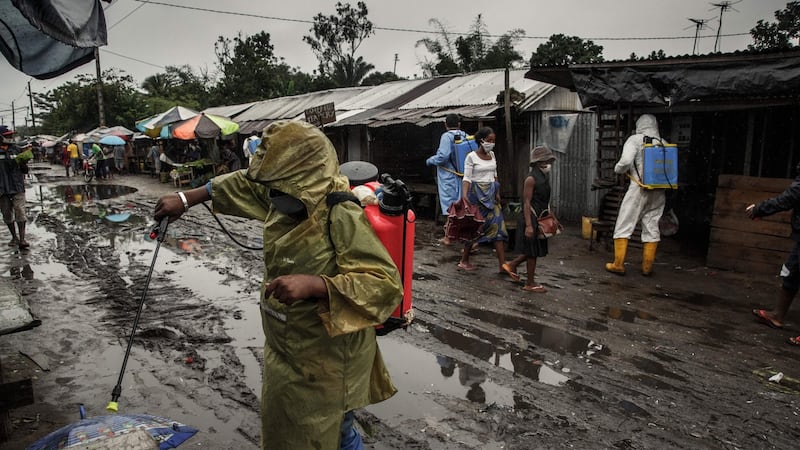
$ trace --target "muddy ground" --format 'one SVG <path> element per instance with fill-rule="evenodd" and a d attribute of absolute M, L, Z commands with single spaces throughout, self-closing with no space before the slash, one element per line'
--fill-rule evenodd
<path fill-rule="evenodd" d="M 369 449 L 700 448 L 795 448 L 800 437 L 799 350 L 785 343 L 787 337 L 800 334 L 800 314 L 793 310 L 783 331 L 755 323 L 749 310 L 773 304 L 778 278 L 740 274 L 704 267 L 702 256 L 688 256 L 678 240 L 666 239 L 660 247 L 653 278 L 639 276 L 640 249 L 630 248 L 627 275 L 621 278 L 601 270 L 611 254 L 602 246 L 590 252 L 577 223 L 550 242 L 550 256 L 541 259 L 536 278 L 550 290 L 544 294 L 523 292 L 518 284 L 499 274 L 492 250 L 483 246 L 473 258 L 479 271 L 457 271 L 458 249 L 436 244 L 442 230 L 430 220 L 417 221 L 413 288 L 416 319 L 411 329 L 378 339 L 399 391 L 392 399 L 356 412 Z M 0 337 L 0 358 L 5 373 L 34 379 L 35 404 L 11 410 L 12 436 L 0 449 L 20 449 L 63 425 L 77 421 L 80 403 L 90 416 L 103 415 L 117 381 L 132 324 L 156 244 L 146 238 L 147 219 L 157 197 L 176 188 L 143 174 L 87 184 L 64 176 L 60 167 L 44 165 L 34 168 L 35 179 L 28 189 L 31 249 L 21 253 L 15 248 L 0 245 L 0 274 L 24 296 L 43 325 L 31 330 Z M 257 306 L 261 254 L 232 245 L 205 209 L 199 205 L 170 228 L 158 254 L 145 305 L 122 382 L 119 413 L 146 413 L 167 417 L 194 426 L 201 431 L 185 445 L 216 449 L 259 447 L 258 403 L 262 338 Z M 224 223 L 240 241 L 260 246 L 259 224 L 223 216 Z M 132 213 L 127 222 L 112 223 L 103 216 L 115 213 Z M 780 384 L 766 380 L 779 371 L 786 375 Z"/>

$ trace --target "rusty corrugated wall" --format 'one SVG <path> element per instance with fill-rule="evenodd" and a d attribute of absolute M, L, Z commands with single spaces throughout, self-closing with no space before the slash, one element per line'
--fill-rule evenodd
<path fill-rule="evenodd" d="M 592 112 L 577 113 L 576 121 L 568 144 L 564 152 L 556 152 L 557 161 L 551 173 L 552 199 L 551 205 L 556 212 L 560 220 L 569 223 L 579 224 L 583 216 L 595 216 L 598 208 L 598 192 L 591 189 L 592 182 L 595 174 L 596 132 L 596 114 Z M 541 112 L 534 112 L 531 122 L 531 142 L 535 145 L 542 143 L 542 135 L 541 131 L 545 120 L 545 114 Z M 573 110 L 564 114 L 576 114 Z"/>

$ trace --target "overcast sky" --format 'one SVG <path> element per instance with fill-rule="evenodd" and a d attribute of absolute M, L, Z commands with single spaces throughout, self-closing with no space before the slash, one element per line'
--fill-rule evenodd
<path fill-rule="evenodd" d="M 395 70 L 398 76 L 411 78 L 422 74 L 418 63 L 429 54 L 414 44 L 421 38 L 438 36 L 428 22 L 432 17 L 440 20 L 452 33 L 467 33 L 477 14 L 482 14 L 490 34 L 499 35 L 516 28 L 524 29 L 526 36 L 517 46 L 526 59 L 550 35 L 558 33 L 590 39 L 604 48 L 603 55 L 606 60 L 625 59 L 633 52 L 641 56 L 662 48 L 669 56 L 691 54 L 696 30 L 689 18 L 707 20 L 708 29 L 701 31 L 697 44 L 698 53 L 713 52 L 720 11 L 711 4 L 723 1 L 685 0 L 499 0 L 492 1 L 452 0 L 367 0 L 368 17 L 377 29 L 360 47 L 359 55 L 381 72 Z M 277 1 L 257 0 L 165 0 L 154 2 L 131 0 L 115 0 L 109 5 L 104 3 L 108 29 L 108 46 L 100 48 L 102 68 L 118 68 L 133 76 L 139 85 L 147 76 L 164 71 L 165 66 L 189 65 L 196 69 L 216 70 L 213 46 L 218 36 L 233 37 L 240 31 L 247 36 L 264 30 L 270 34 L 276 56 L 284 58 L 286 63 L 309 73 L 318 66 L 316 59 L 302 37 L 310 32 L 312 18 L 318 13 L 335 14 L 335 1 L 309 0 Z M 774 21 L 774 12 L 786 6 L 787 0 L 730 0 L 731 7 L 722 17 L 722 34 L 744 34 L 720 37 L 720 51 L 727 52 L 743 49 L 752 42 L 748 32 L 759 19 Z M 0 121 L 11 124 L 10 106 L 28 106 L 27 85 L 30 80 L 33 92 L 45 92 L 73 79 L 79 73 L 95 73 L 93 62 L 55 79 L 40 81 L 14 70 L 4 58 L 0 62 Z M 16 111 L 16 124 L 24 124 L 25 111 Z"/>

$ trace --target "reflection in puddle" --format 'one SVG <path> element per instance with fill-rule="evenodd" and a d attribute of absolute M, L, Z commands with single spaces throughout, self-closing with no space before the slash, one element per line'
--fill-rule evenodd
<path fill-rule="evenodd" d="M 515 330 L 521 333 L 530 344 L 546 348 L 561 355 L 567 354 L 591 356 L 596 354 L 603 355 L 611 355 L 610 350 L 605 346 L 596 344 L 595 342 L 558 329 L 517 317 L 505 315 L 490 311 L 475 309 L 466 309 L 466 315 L 487 322 L 504 329 Z"/>
<path fill-rule="evenodd" d="M 615 307 L 605 307 L 605 316 L 606 316 L 612 319 L 633 323 L 637 319 L 652 321 L 653 320 L 657 320 L 656 317 L 646 312 L 637 310 L 633 310 Z"/>

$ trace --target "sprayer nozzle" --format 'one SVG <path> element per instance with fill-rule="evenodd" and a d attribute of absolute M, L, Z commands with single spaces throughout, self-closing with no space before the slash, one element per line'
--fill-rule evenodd
<path fill-rule="evenodd" d="M 158 234 L 156 231 L 152 231 L 149 233 L 149 237 L 151 240 L 155 240 L 157 238 Z"/>
<path fill-rule="evenodd" d="M 118 412 L 118 403 L 113 401 L 109 402 L 106 408 L 107 411 L 112 412 Z"/>

